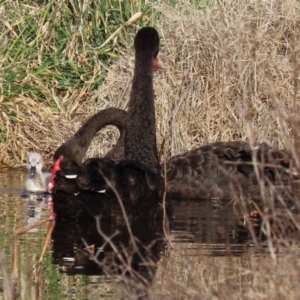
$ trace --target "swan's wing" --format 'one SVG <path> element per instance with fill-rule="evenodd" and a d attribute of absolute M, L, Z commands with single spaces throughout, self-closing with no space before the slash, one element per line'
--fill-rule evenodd
<path fill-rule="evenodd" d="M 173 157 L 167 162 L 167 173 L 168 189 L 171 194 L 176 194 L 180 197 L 186 196 L 190 198 L 204 198 L 219 197 L 231 198 L 232 192 L 241 190 L 248 194 L 253 193 L 256 188 L 259 195 L 258 180 L 263 180 L 275 183 L 286 177 L 285 169 L 290 167 L 291 156 L 284 150 L 277 150 L 264 143 L 251 148 L 249 144 L 245 142 L 217 142 L 187 152 Z"/>
<path fill-rule="evenodd" d="M 115 166 L 115 162 L 112 160 L 104 158 L 93 158 L 85 161 L 82 166 L 80 170 L 78 171 L 78 175 L 76 179 L 78 185 L 81 189 L 93 191 L 100 193 L 104 193 L 109 185 L 107 182 L 112 180 L 113 167 Z"/>

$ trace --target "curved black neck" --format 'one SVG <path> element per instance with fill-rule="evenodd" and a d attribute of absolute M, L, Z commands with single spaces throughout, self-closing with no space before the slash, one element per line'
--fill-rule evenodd
<path fill-rule="evenodd" d="M 125 124 L 126 112 L 123 110 L 115 108 L 109 108 L 98 112 L 85 122 L 79 130 L 68 140 L 57 149 L 54 155 L 54 160 L 58 159 L 59 156 L 62 155 L 69 161 L 74 161 L 80 163 L 85 155 L 90 144 L 96 133 L 104 127 L 108 125 L 114 125 L 119 128 L 120 133 L 120 137 L 117 144 L 115 148 L 119 147 L 123 147 L 125 138 Z"/>

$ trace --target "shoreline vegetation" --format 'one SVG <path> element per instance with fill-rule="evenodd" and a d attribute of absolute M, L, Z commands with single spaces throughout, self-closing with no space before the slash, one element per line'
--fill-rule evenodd
<path fill-rule="evenodd" d="M 129 88 L 132 77 L 133 58 L 132 39 L 137 29 L 142 26 L 155 24 L 160 34 L 162 42 L 160 57 L 162 68 L 155 76 L 158 144 L 166 138 L 168 154 L 173 155 L 213 141 L 248 140 L 252 143 L 267 141 L 279 147 L 298 148 L 299 134 L 299 57 L 300 51 L 298 43 L 300 34 L 297 28 L 300 18 L 298 1 L 290 0 L 284 3 L 261 1 L 246 2 L 241 0 L 222 2 L 213 1 L 191 4 L 185 1 L 178 1 L 172 6 L 168 3 L 145 5 L 141 2 L 102 2 L 89 0 L 81 4 L 77 1 L 53 1 L 36 4 L 31 1 L 24 2 L 6 1 L 0 6 L 0 14 L 2 19 L 0 43 L 3 50 L 0 57 L 0 70 L 3 75 L 0 84 L 0 164 L 12 167 L 23 166 L 28 152 L 37 151 L 42 153 L 47 164 L 51 163 L 51 156 L 56 148 L 72 134 L 90 116 L 98 110 L 108 107 L 126 108 L 129 97 Z M 104 155 L 119 136 L 116 132 L 107 127 L 100 132 L 88 151 L 87 157 Z"/>
<path fill-rule="evenodd" d="M 42 153 L 49 164 L 53 151 L 90 115 L 90 111 L 85 112 L 80 109 L 82 103 L 89 101 L 94 109 L 101 109 L 102 103 L 95 103 L 88 100 L 104 81 L 111 62 L 126 54 L 132 47 L 132 38 L 137 28 L 152 21 L 152 11 L 150 6 L 141 1 L 117 1 L 113 0 L 101 1 L 96 0 L 80 1 L 14 1 L 6 0 L 0 6 L 1 25 L 0 30 L 0 43 L 1 47 L 0 62 L 1 77 L 0 84 L 0 108 L 1 112 L 0 123 L 0 164 L 15 167 L 24 165 L 26 154 L 31 148 Z"/>

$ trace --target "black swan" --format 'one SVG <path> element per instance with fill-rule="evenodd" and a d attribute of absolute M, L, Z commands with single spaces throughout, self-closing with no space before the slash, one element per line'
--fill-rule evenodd
<path fill-rule="evenodd" d="M 255 156 L 260 169 L 260 180 L 267 180 L 272 184 L 279 183 L 283 178 L 285 182 L 296 175 L 291 164 L 292 160 L 291 154 L 285 150 L 279 150 L 264 143 L 256 145 L 251 149 L 249 142 L 237 141 L 230 142 L 215 142 L 174 156 L 169 159 L 166 164 L 167 172 L 167 187 L 168 193 L 172 198 L 191 199 L 203 199 L 218 198 L 222 200 L 232 199 L 234 195 L 247 197 L 256 200 L 261 198 L 261 192 L 258 182 L 258 178 L 253 165 Z M 92 138 L 90 133 L 88 137 L 88 143 L 83 133 L 75 136 L 77 138 L 72 138 L 57 150 L 55 156 L 56 160 L 60 154 L 69 158 L 73 155 L 69 149 L 76 149 L 77 157 L 79 156 L 78 163 L 84 156 L 87 148 Z M 121 154 L 116 156 L 105 156 L 108 158 L 124 158 L 125 154 L 124 149 L 126 112 L 122 110 L 122 114 L 114 115 L 120 119 L 112 123 L 118 122 L 118 126 L 122 132 L 120 139 L 117 144 L 109 153 L 115 152 Z M 87 128 L 91 127 L 100 129 L 103 124 L 102 118 L 98 119 L 99 124 L 95 125 L 95 121 L 91 118 L 94 122 L 87 121 L 83 127 Z M 87 146 L 79 148 L 77 144 Z M 64 168 L 68 170 L 72 173 L 72 168 Z M 86 164 L 92 163 L 87 160 Z M 75 184 L 76 190 L 79 186 Z M 103 115 L 107 112 L 103 110 Z M 102 165 L 106 162 L 102 160 Z"/>
<path fill-rule="evenodd" d="M 126 122 L 125 151 L 125 160 L 117 161 L 105 159 L 90 158 L 81 165 L 67 158 L 66 161 L 64 155 L 56 154 L 54 158 L 58 158 L 54 163 L 53 173 L 55 178 L 53 193 L 54 208 L 56 215 L 63 215 L 67 214 L 64 210 L 58 212 L 58 207 L 61 206 L 56 196 L 57 189 L 56 186 L 61 186 L 59 180 L 68 180 L 75 174 L 77 186 L 72 186 L 72 190 L 66 191 L 71 194 L 75 194 L 80 193 L 80 198 L 85 195 L 85 190 L 89 197 L 92 193 L 102 199 L 101 196 L 108 198 L 105 202 L 109 203 L 111 198 L 115 200 L 120 197 L 122 201 L 135 215 L 147 212 L 153 216 L 161 215 L 161 198 L 163 191 L 163 181 L 160 174 L 161 170 L 158 157 L 156 142 L 155 114 L 153 84 L 153 71 L 158 68 L 157 57 L 159 49 L 159 37 L 157 32 L 154 28 L 148 27 L 140 29 L 136 36 L 134 41 L 135 53 L 135 68 Z M 93 209 L 92 204 L 88 209 L 90 213 Z M 90 133 L 91 138 L 95 133 Z M 77 209 L 74 205 L 72 210 Z M 89 206 L 86 202 L 84 206 Z"/>
<path fill-rule="evenodd" d="M 209 144 L 175 156 L 169 159 L 166 164 L 167 170 L 167 191 L 174 198 L 189 199 L 187 198 L 200 199 L 218 198 L 223 199 L 231 199 L 235 196 L 248 198 L 252 200 L 262 199 L 261 181 L 265 187 L 271 185 L 286 186 L 299 174 L 294 169 L 292 156 L 287 150 L 279 150 L 264 143 L 251 147 L 249 143 L 240 141 L 218 142 Z M 118 188 L 124 184 L 119 179 L 125 179 L 134 182 L 141 176 L 147 179 L 146 189 L 151 185 L 156 189 L 161 189 L 161 184 L 155 175 L 160 172 L 157 153 L 155 135 L 155 114 L 153 101 L 146 102 L 150 105 L 132 105 L 146 95 L 150 95 L 153 99 L 153 88 L 146 85 L 148 81 L 138 79 L 148 77 L 152 80 L 152 68 L 148 75 L 143 69 L 143 77 L 135 75 L 133 82 L 131 97 L 128 114 L 124 111 L 121 119 L 117 120 L 122 124 L 122 128 L 128 127 L 126 138 L 118 142 L 119 147 L 125 140 L 125 157 L 130 160 L 118 164 L 114 161 L 104 160 L 87 160 L 79 171 L 62 167 L 64 175 L 68 177 L 67 170 L 72 174 L 79 173 L 75 187 L 76 191 L 70 190 L 70 193 L 79 193 L 83 190 L 91 190 L 105 193 L 107 185 L 103 175 L 108 179 L 114 181 L 123 198 L 127 198 L 134 202 L 140 193 L 139 189 L 142 185 L 137 185 L 137 189 L 122 189 Z M 144 58 L 139 58 L 143 52 L 136 51 L 136 71 L 144 66 Z M 130 176 L 125 172 L 135 170 L 135 176 L 129 180 Z M 68 148 L 77 147 L 74 140 L 66 146 Z M 122 176 L 116 177 L 115 172 L 119 172 Z M 83 158 L 86 149 L 79 155 Z M 156 61 L 152 59 L 152 64 L 156 65 Z M 65 157 L 73 157 L 68 153 Z M 94 132 L 89 135 L 91 140 Z M 63 166 L 68 160 L 60 164 Z M 149 89 L 149 93 L 143 92 Z M 124 185 L 129 188 L 130 184 Z M 102 124 L 96 127 L 101 128 Z M 83 139 L 82 144 L 86 143 Z"/>
<path fill-rule="evenodd" d="M 208 199 L 212 198 L 227 199 L 232 199 L 234 196 L 251 198 L 253 200 L 257 200 L 261 198 L 261 192 L 258 181 L 264 181 L 265 184 L 273 185 L 284 184 L 287 186 L 298 176 L 295 170 L 293 157 L 289 151 L 285 150 L 279 150 L 264 143 L 256 145 L 251 149 L 249 142 L 237 141 L 230 142 L 215 142 L 177 155 L 170 158 L 166 163 L 167 173 L 167 189 L 172 198 L 185 199 Z M 122 130 L 121 136 L 125 137 L 126 119 L 126 113 L 124 110 L 122 116 L 116 115 L 114 117 L 121 117 L 117 120 L 111 120 L 114 124 L 118 123 Z M 78 140 L 70 139 L 70 141 L 64 149 L 66 154 L 68 148 L 76 148 Z M 122 138 L 115 147 L 124 150 L 124 138 Z M 79 154 L 81 158 L 85 155 L 86 148 L 80 148 L 81 153 Z M 253 163 L 256 158 L 259 173 L 256 173 Z M 118 157 L 119 158 L 124 158 L 124 152 Z M 113 148 L 111 152 L 115 151 L 120 152 L 118 149 Z M 101 128 L 102 122 L 96 127 Z M 88 160 L 86 163 L 91 164 Z"/>
<path fill-rule="evenodd" d="M 286 150 L 279 150 L 264 143 L 257 145 L 251 150 L 250 143 L 239 141 L 231 142 L 215 142 L 172 157 L 167 162 L 167 186 L 168 192 L 173 198 L 190 199 L 208 199 L 212 198 L 231 199 L 235 196 L 242 196 L 256 200 L 262 198 L 258 180 L 274 185 L 283 183 L 288 186 L 291 179 L 297 178 L 297 172 L 293 171 L 293 162 L 292 155 Z M 96 131 L 109 124 L 116 124 L 120 131 L 120 138 L 116 146 L 107 154 L 106 158 L 119 159 L 124 158 L 124 150 L 126 119 L 126 111 L 111 108 L 98 113 L 87 121 L 78 132 L 55 152 L 55 160 L 62 156 L 66 157 L 62 163 L 64 166 L 56 187 L 64 193 L 77 194 L 82 192 L 75 180 L 68 180 L 68 173 L 73 174 L 77 172 L 78 163 L 82 160 L 91 141 Z M 100 160 L 104 173 L 106 167 L 110 169 L 116 162 L 108 160 Z M 99 190 L 104 189 L 105 183 L 101 174 L 97 182 L 97 175 L 95 181 L 99 186 Z M 259 167 L 259 174 L 256 173 L 253 164 L 255 156 Z M 84 165 L 94 168 L 96 163 L 89 159 Z M 83 134 L 88 131 L 88 138 Z"/>
<path fill-rule="evenodd" d="M 47 186 L 49 182 L 51 174 L 51 173 L 44 172 L 42 171 L 43 165 L 43 159 L 41 154 L 36 152 L 29 152 L 28 155 L 27 162 L 26 166 L 28 171 L 28 177 L 25 182 L 25 190 L 29 192 L 46 192 L 47 190 Z"/>
<path fill-rule="evenodd" d="M 61 218 L 72 219 L 77 217 L 82 213 L 86 212 L 82 198 L 76 197 L 81 191 L 78 186 L 75 179 L 71 178 L 67 175 L 76 173 L 81 167 L 81 163 L 93 138 L 99 130 L 108 125 L 114 125 L 118 128 L 120 135 L 118 142 L 106 156 L 111 159 L 119 159 L 124 158 L 125 122 L 126 112 L 123 110 L 115 108 L 108 108 L 98 112 L 87 120 L 77 132 L 57 149 L 54 154 L 54 165 L 53 170 L 55 170 L 49 185 L 49 189 L 52 189 L 54 208 L 57 218 Z M 100 209 L 104 209 L 99 201 Z M 55 178 L 55 184 L 53 188 L 54 176 Z"/>
<path fill-rule="evenodd" d="M 153 72 L 158 68 L 157 57 L 159 49 L 159 37 L 157 31 L 151 27 L 143 27 L 136 35 L 134 40 L 135 54 L 135 66 L 130 97 L 126 119 L 125 154 L 125 159 L 118 162 L 99 159 L 90 159 L 85 162 L 76 179 L 78 186 L 82 189 L 103 193 L 117 199 L 116 194 L 118 195 L 124 204 L 128 204 L 130 209 L 136 214 L 137 210 L 139 215 L 147 210 L 152 212 L 153 207 L 153 215 L 157 213 L 157 208 L 161 209 L 161 205 L 156 201 L 160 201 L 163 190 L 163 184 L 156 143 L 155 109 L 154 102 L 153 79 Z"/>

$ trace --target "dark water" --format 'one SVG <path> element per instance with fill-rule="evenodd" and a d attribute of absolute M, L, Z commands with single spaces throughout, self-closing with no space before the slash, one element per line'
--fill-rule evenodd
<path fill-rule="evenodd" d="M 173 222 L 167 225 L 163 231 L 161 221 L 147 220 L 131 221 L 129 230 L 126 221 L 122 216 L 109 220 L 85 220 L 78 222 L 57 222 L 47 251 L 44 259 L 41 290 L 41 299 L 120 299 L 120 290 L 123 295 L 139 295 L 140 299 L 148 297 L 149 286 L 154 286 L 153 290 L 158 294 L 163 293 L 162 262 L 167 265 L 170 261 L 173 269 L 178 262 L 178 271 L 175 270 L 175 276 L 180 276 L 185 271 L 186 265 L 191 266 L 199 259 L 204 261 L 210 257 L 226 257 L 230 260 L 235 258 L 242 261 L 242 256 L 249 244 L 247 232 L 237 225 L 238 217 L 232 204 L 227 202 L 203 201 L 177 201 L 173 200 L 174 217 Z M 47 197 L 33 195 L 21 196 L 23 184 L 26 178 L 26 173 L 19 170 L 12 170 L 0 172 L 0 201 L 1 205 L 0 224 L 0 247 L 4 254 L 6 271 L 11 274 L 11 255 L 13 232 L 16 228 L 47 218 L 49 214 Z M 44 225 L 19 237 L 19 277 L 21 283 L 19 287 L 23 293 L 32 294 L 31 288 L 35 283 L 36 266 L 41 250 L 48 225 Z"/>

